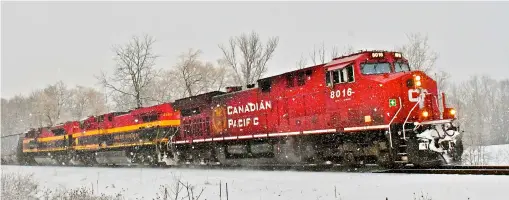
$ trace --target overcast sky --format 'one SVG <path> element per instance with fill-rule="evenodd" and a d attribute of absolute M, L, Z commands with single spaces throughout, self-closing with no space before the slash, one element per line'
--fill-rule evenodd
<path fill-rule="evenodd" d="M 315 44 L 338 45 L 341 49 L 346 45 L 362 48 L 391 49 L 406 42 L 405 33 L 412 32 L 429 33 L 430 45 L 441 55 L 436 66 L 452 73 L 455 80 L 463 80 L 474 74 L 485 74 L 497 79 L 509 78 L 509 2 L 476 3 L 414 2 L 371 3 L 365 2 L 315 2 L 311 3 L 299 2 L 225 2 L 219 3 L 205 2 L 142 2 L 89 2 L 85 3 L 71 2 L 2 2 L 1 17 L 1 97 L 9 98 L 17 94 L 27 94 L 31 91 L 62 80 L 69 85 L 81 85 L 99 87 L 94 76 L 102 70 L 110 70 L 114 65 L 111 45 L 126 43 L 132 35 L 146 33 L 153 35 L 157 41 L 153 50 L 161 56 L 157 61 L 157 67 L 170 68 L 175 62 L 178 55 L 189 48 L 198 48 L 202 50 L 204 60 L 214 61 L 222 55 L 217 44 L 226 44 L 230 36 L 256 30 L 264 40 L 270 36 L 280 36 L 280 42 L 273 59 L 268 63 L 270 76 L 292 69 L 303 52 L 306 56 Z"/>

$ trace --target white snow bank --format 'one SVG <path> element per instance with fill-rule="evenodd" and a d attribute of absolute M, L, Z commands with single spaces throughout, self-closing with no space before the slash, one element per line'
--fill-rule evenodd
<path fill-rule="evenodd" d="M 509 144 L 505 144 L 501 145 L 479 146 L 466 147 L 462 156 L 462 161 L 464 165 L 492 165 L 505 166 L 509 166 Z"/>
<path fill-rule="evenodd" d="M 423 192 L 434 200 L 501 199 L 507 199 L 506 189 L 509 184 L 509 176 L 451 175 L 421 175 L 387 174 L 342 173 L 320 172 L 264 171 L 235 170 L 168 169 L 112 168 L 47 167 L 36 167 L 2 166 L 2 172 L 35 173 L 35 178 L 40 181 L 42 186 L 52 188 L 61 187 L 72 188 L 86 186 L 97 188 L 99 193 L 115 194 L 124 190 L 129 199 L 134 199 L 138 198 L 151 199 L 159 192 L 160 185 L 172 183 L 173 174 L 181 176 L 184 181 L 195 185 L 199 188 L 206 187 L 201 199 L 219 199 L 219 181 L 223 183 L 223 199 L 225 199 L 224 183 L 228 183 L 229 195 L 229 200 L 249 200 L 286 199 L 290 200 L 301 199 L 305 200 L 328 199 L 356 200 L 361 199 L 384 200 L 414 200 L 414 192 L 417 196 Z M 336 186 L 336 196 L 334 191 Z"/>

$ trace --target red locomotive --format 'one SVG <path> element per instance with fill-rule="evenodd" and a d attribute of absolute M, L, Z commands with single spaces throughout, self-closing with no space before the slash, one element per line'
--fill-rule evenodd
<path fill-rule="evenodd" d="M 62 163 L 130 164 L 136 163 L 177 165 L 187 163 L 238 165 L 305 164 L 338 163 L 348 165 L 374 163 L 389 167 L 411 164 L 422 166 L 434 166 L 461 159 L 462 148 L 458 124 L 455 119 L 455 110 L 446 106 L 443 93 L 442 112 L 440 108 L 436 81 L 421 71 L 412 71 L 406 59 L 399 52 L 377 51 L 363 51 L 334 59 L 330 62 L 258 80 L 256 85 L 249 85 L 244 89 L 240 87 L 228 87 L 226 92 L 215 91 L 154 106 L 90 117 L 80 122 L 69 122 L 51 129 L 54 134 L 46 137 L 41 130 L 25 134 L 23 150 L 26 161 L 45 156 Z"/>

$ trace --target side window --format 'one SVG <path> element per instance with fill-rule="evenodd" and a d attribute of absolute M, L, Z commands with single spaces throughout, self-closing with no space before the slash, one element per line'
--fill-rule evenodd
<path fill-rule="evenodd" d="M 81 129 L 86 129 L 90 128 L 90 123 L 87 121 L 86 121 L 81 124 L 81 126 L 82 124 Z"/>
<path fill-rule="evenodd" d="M 351 65 L 347 66 L 344 70 L 345 72 L 346 82 L 353 82 L 355 81 L 354 76 L 354 70 L 353 65 Z"/>
<path fill-rule="evenodd" d="M 113 115 L 109 115 L 108 117 L 108 121 L 112 122 L 113 118 Z"/>
<path fill-rule="evenodd" d="M 148 122 L 157 121 L 159 118 L 160 114 L 145 114 L 147 115 L 142 115 L 141 117 L 143 121 L 144 122 Z"/>
<path fill-rule="evenodd" d="M 208 135 L 212 134 L 210 132 L 210 117 L 206 117 L 206 122 L 205 126 L 207 127 L 205 127 L 207 135 Z"/>
<path fill-rule="evenodd" d="M 297 84 L 299 86 L 301 86 L 305 84 L 305 78 L 304 74 L 305 76 L 304 72 L 300 71 L 299 73 L 298 71 Z"/>
<path fill-rule="evenodd" d="M 58 129 L 55 129 L 51 130 L 56 136 L 65 135 L 66 133 L 64 129 L 62 128 Z"/>
<path fill-rule="evenodd" d="M 288 74 L 286 75 L 287 87 L 293 87 L 294 85 L 294 78 L 293 73 Z"/>
<path fill-rule="evenodd" d="M 334 70 L 336 71 L 332 71 L 332 76 L 333 84 L 337 84 L 340 83 L 340 70 Z"/>
<path fill-rule="evenodd" d="M 265 80 L 261 80 L 259 84 L 260 84 L 261 91 L 264 92 L 270 92 L 271 88 L 271 79 L 263 79 Z"/>
<path fill-rule="evenodd" d="M 97 122 L 103 122 L 104 120 L 104 115 L 100 115 L 102 116 L 97 116 L 99 117 L 95 119 L 97 119 Z"/>
<path fill-rule="evenodd" d="M 355 80 L 354 76 L 353 65 L 348 65 L 350 66 L 344 67 L 344 68 L 331 71 L 328 71 L 326 75 L 326 84 L 329 86 L 331 86 L 331 82 L 333 84 L 348 83 L 356 81 Z"/>
<path fill-rule="evenodd" d="M 312 71 L 313 70 L 307 70 L 305 74 L 306 74 L 306 79 L 309 80 L 311 79 Z"/>
<path fill-rule="evenodd" d="M 327 71 L 326 74 L 326 85 L 328 86 L 332 86 L 331 79 L 331 71 Z"/>
<path fill-rule="evenodd" d="M 201 113 L 199 108 L 197 107 L 195 108 L 189 109 L 185 109 L 181 111 L 181 115 L 184 117 L 200 114 Z"/>

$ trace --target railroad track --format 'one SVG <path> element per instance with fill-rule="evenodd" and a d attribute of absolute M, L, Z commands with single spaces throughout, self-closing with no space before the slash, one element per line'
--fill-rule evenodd
<path fill-rule="evenodd" d="M 443 174 L 466 175 L 509 175 L 509 166 L 458 166 L 452 165 L 450 166 L 444 166 L 436 168 L 425 169 L 413 167 L 408 167 L 399 169 L 395 169 L 381 170 L 373 173 L 392 173 L 415 174 Z"/>
<path fill-rule="evenodd" d="M 209 165 L 182 165 L 173 167 L 163 166 L 133 165 L 129 166 L 119 165 L 87 166 L 90 167 L 115 168 L 155 168 L 164 169 L 168 168 L 181 169 L 215 170 L 251 170 L 274 171 L 288 171 L 321 172 L 335 172 L 368 173 L 386 173 L 409 174 L 444 174 L 467 175 L 509 175 L 509 166 L 463 166 L 453 165 L 443 166 L 436 168 L 432 168 L 426 169 L 409 166 L 397 169 L 388 169 L 375 165 L 367 165 L 355 167 L 348 167 L 336 164 L 326 164 L 322 165 L 278 165 L 256 166 L 231 166 Z M 62 167 L 88 167 L 86 166 L 73 166 L 59 166 Z M 46 166 L 50 168 L 54 166 Z"/>

